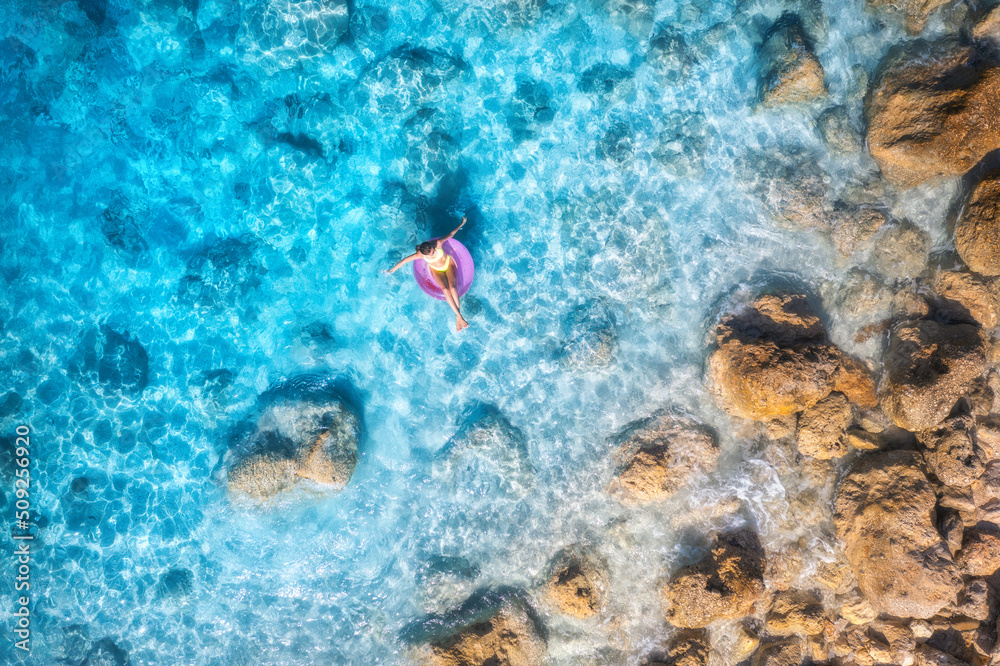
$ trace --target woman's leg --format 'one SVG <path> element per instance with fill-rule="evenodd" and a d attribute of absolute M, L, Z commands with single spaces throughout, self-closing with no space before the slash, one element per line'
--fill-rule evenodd
<path fill-rule="evenodd" d="M 432 269 L 429 271 L 435 281 L 442 290 L 445 296 L 446 301 L 456 315 L 456 330 L 462 330 L 463 327 L 460 322 L 464 322 L 461 316 L 457 302 L 453 299 L 446 275 L 446 274 Z"/>
<path fill-rule="evenodd" d="M 461 330 L 468 327 L 468 324 L 461 315 L 459 297 L 457 290 L 457 275 L 454 258 L 449 263 L 446 272 L 447 277 L 452 299 L 456 307 L 455 309 L 457 317 L 457 330 Z"/>

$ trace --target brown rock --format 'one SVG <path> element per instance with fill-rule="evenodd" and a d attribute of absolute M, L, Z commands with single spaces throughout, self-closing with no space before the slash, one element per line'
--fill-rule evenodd
<path fill-rule="evenodd" d="M 841 635 L 834 646 L 834 651 L 838 656 L 847 657 L 856 664 L 867 666 L 890 664 L 903 666 L 912 664 L 914 659 L 913 653 L 915 644 L 913 635 L 905 624 L 898 622 L 874 622 L 869 625 L 857 625 L 849 627 Z"/>
<path fill-rule="evenodd" d="M 838 201 L 829 217 L 829 227 L 830 238 L 834 246 L 842 257 L 849 257 L 868 243 L 886 224 L 888 220 L 885 214 L 877 209 L 870 206 L 850 206 Z M 876 299 L 882 300 L 880 293 Z"/>
<path fill-rule="evenodd" d="M 294 486 L 297 481 L 295 474 L 295 461 L 275 454 L 264 453 L 250 455 L 241 459 L 228 472 L 228 486 L 231 491 L 240 491 L 257 500 L 268 500 L 277 494 Z"/>
<path fill-rule="evenodd" d="M 796 17 L 785 14 L 769 31 L 762 46 L 761 54 L 768 67 L 761 86 L 761 99 L 764 106 L 778 106 L 811 102 L 826 95 L 823 69 L 804 35 Z"/>
<path fill-rule="evenodd" d="M 860 151 L 863 147 L 862 139 L 850 120 L 846 107 L 842 106 L 834 106 L 824 111 L 817 119 L 817 126 L 827 146 L 834 152 L 842 154 L 847 154 Z"/>
<path fill-rule="evenodd" d="M 879 611 L 901 617 L 929 618 L 955 599 L 962 582 L 956 566 L 933 521 L 937 497 L 924 472 L 919 455 L 908 451 L 894 451 L 872 455 L 857 461 L 838 489 L 834 519 L 839 537 L 844 541 L 846 555 L 854 570 L 859 587 L 869 602 Z"/>
<path fill-rule="evenodd" d="M 835 392 L 799 414 L 797 440 L 798 450 L 804 455 L 820 459 L 829 459 L 842 457 L 848 452 L 845 434 L 846 429 L 850 424 L 852 416 L 850 405 L 843 394 Z"/>
<path fill-rule="evenodd" d="M 855 362 L 849 360 L 827 340 L 825 331 L 803 295 L 767 295 L 761 297 L 743 311 L 724 317 L 717 328 L 716 334 L 719 346 L 710 356 L 708 363 L 708 384 L 719 405 L 731 414 L 752 420 L 765 421 L 789 415 L 811 407 L 828 395 L 835 385 L 845 394 L 867 400 L 865 377 Z"/>
<path fill-rule="evenodd" d="M 565 613 L 580 618 L 590 617 L 598 613 L 605 604 L 606 578 L 601 568 L 597 564 L 571 547 L 559 554 L 555 559 L 547 589 L 548 598 Z"/>
<path fill-rule="evenodd" d="M 986 364 L 984 343 L 978 329 L 967 324 L 943 325 L 926 319 L 898 326 L 893 332 L 886 364 L 886 375 L 882 389 L 882 407 L 897 426 L 912 431 L 918 431 L 933 428 L 946 418 L 973 380 L 983 373 Z"/>
<path fill-rule="evenodd" d="M 858 450 L 871 451 L 877 450 L 881 448 L 881 441 L 877 434 L 871 433 L 859 428 L 850 428 L 847 432 L 847 444 L 851 447 Z"/>
<path fill-rule="evenodd" d="M 468 626 L 447 638 L 431 642 L 428 663 L 434 666 L 462 666 L 491 664 L 498 666 L 536 666 L 542 663 L 546 647 L 534 622 L 525 609 L 518 604 L 507 604 L 484 619 Z"/>
<path fill-rule="evenodd" d="M 931 244 L 930 237 L 925 231 L 906 221 L 901 221 L 883 226 L 876 235 L 872 243 L 872 250 L 869 262 L 873 270 L 889 278 L 915 277 L 924 271 Z"/>
<path fill-rule="evenodd" d="M 1000 47 L 1000 6 L 994 6 L 991 11 L 978 21 L 973 30 L 972 36 L 977 40 L 991 42 L 996 47 Z"/>
<path fill-rule="evenodd" d="M 840 616 L 852 624 L 859 625 L 864 625 L 873 621 L 878 617 L 878 613 L 864 598 L 859 598 L 843 604 L 840 611 Z"/>
<path fill-rule="evenodd" d="M 1000 93 L 1000 69 L 979 55 L 973 48 L 957 46 L 950 42 L 928 43 L 918 40 L 893 50 L 878 67 L 880 72 L 866 101 L 867 135 L 869 149 L 887 179 L 898 187 L 907 188 L 940 176 L 957 176 L 965 173 L 988 153 L 1000 146 L 1000 109 L 995 101 Z"/>
<path fill-rule="evenodd" d="M 965 583 L 964 587 L 959 594 L 957 603 L 949 609 L 952 615 L 963 617 L 981 622 L 986 620 L 990 614 L 989 593 L 989 587 L 986 581 L 982 579 L 971 579 Z"/>
<path fill-rule="evenodd" d="M 914 662 L 915 666 L 969 666 L 969 664 L 929 645 L 925 643 L 917 646 L 915 653 L 916 658 Z"/>
<path fill-rule="evenodd" d="M 972 484 L 971 488 L 963 489 L 966 498 L 971 500 L 980 519 L 984 519 L 993 522 L 1000 523 L 1000 461 L 994 460 L 987 464 L 983 474 Z"/>
<path fill-rule="evenodd" d="M 816 594 L 797 591 L 786 591 L 776 595 L 766 619 L 765 629 L 768 634 L 775 636 L 803 635 L 807 636 L 821 634 L 825 629 L 827 621 L 823 606 Z"/>
<path fill-rule="evenodd" d="M 666 654 L 657 662 L 666 666 L 708 666 L 710 650 L 707 636 L 705 632 L 688 630 L 680 633 L 671 640 L 668 646 Z"/>
<path fill-rule="evenodd" d="M 1000 321 L 1000 289 L 995 281 L 968 272 L 950 271 L 942 271 L 936 277 L 933 287 L 939 298 L 938 311 L 952 322 L 977 324 L 985 328 L 994 328 Z"/>
<path fill-rule="evenodd" d="M 960 515 L 956 511 L 952 510 L 944 509 L 941 513 L 938 523 L 938 527 L 939 531 L 944 538 L 953 557 L 956 557 L 961 548 L 965 527 Z"/>
<path fill-rule="evenodd" d="M 798 417 L 796 414 L 792 414 L 765 421 L 765 433 L 770 439 L 777 440 L 795 434 L 797 427 Z"/>
<path fill-rule="evenodd" d="M 751 666 L 798 666 L 806 662 L 807 656 L 806 646 L 802 640 L 786 640 L 766 644 L 761 646 L 751 661 Z"/>
<path fill-rule="evenodd" d="M 764 593 L 763 575 L 765 567 L 765 555 L 757 534 L 747 528 L 719 534 L 709 554 L 698 563 L 683 568 L 674 575 L 663 590 L 667 620 L 675 626 L 687 628 L 701 628 L 716 620 L 740 618 L 750 613 L 753 605 Z"/>
<path fill-rule="evenodd" d="M 277 400 L 262 410 L 252 431 L 227 456 L 234 457 L 228 468 L 228 490 L 247 495 L 256 501 L 266 501 L 283 491 L 292 489 L 304 478 L 337 491 L 342 490 L 350 479 L 357 461 L 357 442 L 359 427 L 357 418 L 341 400 L 322 390 L 316 394 L 300 400 Z"/>
<path fill-rule="evenodd" d="M 867 0 L 868 7 L 881 13 L 885 13 L 903 26 L 910 34 L 915 35 L 921 33 L 929 17 L 938 9 L 947 4 L 949 0 Z"/>
<path fill-rule="evenodd" d="M 959 416 L 946 420 L 936 428 L 920 432 L 916 437 L 925 450 L 924 459 L 928 467 L 942 483 L 953 486 L 968 486 L 982 475 L 985 468 L 985 462 L 982 450 L 975 443 L 975 425 L 971 416 Z"/>
<path fill-rule="evenodd" d="M 619 438 L 620 443 L 619 456 L 625 463 L 618 477 L 618 482 L 629 498 L 635 501 L 648 501 L 666 499 L 692 480 L 697 474 L 715 468 L 720 451 L 710 431 L 695 422 L 669 414 L 660 414 L 653 417 L 630 424 Z"/>
<path fill-rule="evenodd" d="M 987 173 L 974 189 L 963 213 L 956 226 L 955 234 L 957 250 L 965 263 L 974 271 L 983 275 L 992 276 L 1000 275 L 1000 170 L 994 170 Z M 994 294 L 994 302 L 986 305 L 995 322 L 997 307 Z"/>
<path fill-rule="evenodd" d="M 1000 532 L 974 528 L 965 531 L 961 550 L 956 561 L 964 574 L 971 576 L 992 576 L 1000 567 Z"/>
<path fill-rule="evenodd" d="M 841 365 L 834 377 L 833 390 L 844 394 L 850 402 L 862 408 L 873 408 L 878 406 L 878 399 L 875 384 L 867 367 L 863 363 L 842 354 Z"/>

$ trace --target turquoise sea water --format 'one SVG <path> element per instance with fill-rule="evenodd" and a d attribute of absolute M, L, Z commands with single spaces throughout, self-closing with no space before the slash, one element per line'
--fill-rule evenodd
<path fill-rule="evenodd" d="M 542 608 L 553 664 L 634 664 L 667 637 L 656 585 L 702 545 L 697 535 L 722 497 L 744 500 L 770 548 L 799 544 L 820 560 L 831 542 L 822 527 L 788 519 L 791 481 L 715 408 L 701 381 L 713 316 L 760 285 L 783 280 L 822 295 L 850 269 L 817 236 L 776 225 L 751 191 L 766 154 L 811 150 L 834 188 L 871 167 L 860 157 L 828 153 L 812 123 L 817 110 L 756 111 L 760 35 L 783 11 L 799 11 L 826 71 L 831 103 L 844 104 L 859 128 L 865 77 L 901 33 L 865 14 L 860 0 L 793 5 L 765 2 L 373 2 L 212 0 L 27 2 L 0 2 L 0 169 L 1 377 L 3 517 L 13 516 L 13 432 L 20 423 L 31 427 L 35 520 L 32 651 L 27 663 L 78 663 L 107 636 L 135 663 L 246 664 L 407 664 L 414 622 L 456 605 L 475 589 L 504 585 L 535 593 L 556 550 L 575 542 L 589 543 L 609 563 L 611 619 L 576 624 Z M 304 375 L 344 387 L 365 423 L 359 463 L 347 490 L 331 497 L 289 499 L 263 509 L 232 503 L 217 479 L 232 431 L 268 387 Z M 606 492 L 615 464 L 609 439 L 627 423 L 665 407 L 686 413 L 717 428 L 725 451 L 719 470 L 669 502 L 641 507 L 622 504 Z M 422 295 L 407 270 L 381 275 L 419 241 L 449 231 L 466 211 L 471 221 L 459 234 L 477 263 L 476 281 L 463 302 L 471 328 L 459 336 L 447 306 Z M 447 443 L 484 409 L 501 413 L 517 432 L 525 453 L 512 461 L 489 451 L 450 455 Z M 937 197 L 895 204 L 937 241 L 943 240 Z M 836 342 L 863 356 L 875 350 L 853 344 L 853 329 L 835 315 L 828 322 Z M 13 569 L 4 565 L 2 614 L 10 612 Z M 23 658 L 3 638 L 0 648 L 12 662 Z"/>

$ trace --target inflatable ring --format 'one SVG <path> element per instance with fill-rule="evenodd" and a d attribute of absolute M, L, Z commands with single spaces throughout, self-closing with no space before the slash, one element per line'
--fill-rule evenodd
<path fill-rule="evenodd" d="M 450 239 L 443 243 L 442 249 L 452 260 L 455 264 L 457 283 L 457 291 L 460 297 L 467 292 L 473 281 L 474 275 L 474 263 L 470 254 L 463 244 L 456 240 Z M 439 300 L 446 300 L 443 290 L 438 285 L 431 273 L 428 263 L 421 258 L 419 258 L 413 262 L 413 271 L 416 282 L 425 293 Z"/>

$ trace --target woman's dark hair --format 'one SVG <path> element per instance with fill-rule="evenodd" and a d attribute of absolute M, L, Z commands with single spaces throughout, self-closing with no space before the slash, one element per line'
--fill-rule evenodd
<path fill-rule="evenodd" d="M 421 254 L 428 255 L 433 253 L 437 248 L 436 242 L 432 241 L 426 241 L 416 246 L 416 250 Z"/>

